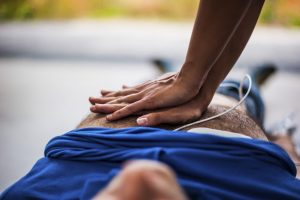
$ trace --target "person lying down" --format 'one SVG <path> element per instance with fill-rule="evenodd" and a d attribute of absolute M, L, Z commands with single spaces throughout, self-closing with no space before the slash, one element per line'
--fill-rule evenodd
<path fill-rule="evenodd" d="M 300 180 L 296 178 L 297 170 L 294 163 L 286 152 L 282 148 L 268 140 L 260 126 L 250 117 L 245 109 L 241 107 L 216 119 L 189 128 L 182 131 L 171 131 L 178 126 L 163 125 L 156 127 L 137 127 L 135 115 L 112 123 L 105 120 L 105 115 L 97 114 L 91 114 L 79 124 L 76 129 L 50 140 L 45 149 L 45 157 L 38 160 L 29 173 L 3 192 L 0 199 L 81 199 L 116 200 L 123 199 L 128 200 L 147 199 L 156 200 L 161 199 L 172 200 L 195 199 L 300 199 Z M 221 112 L 236 103 L 235 99 L 224 95 L 216 94 L 206 112 L 202 117 L 206 118 Z"/>

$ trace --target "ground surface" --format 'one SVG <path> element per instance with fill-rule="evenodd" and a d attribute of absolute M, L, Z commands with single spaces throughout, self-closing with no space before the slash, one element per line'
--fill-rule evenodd
<path fill-rule="evenodd" d="M 190 23 L 114 21 L 67 21 L 63 22 L 49 22 L 15 23 L 0 24 L 0 191 L 22 176 L 30 169 L 35 161 L 42 156 L 44 147 L 48 140 L 54 136 L 61 134 L 75 127 L 88 112 L 89 105 L 87 99 L 91 95 L 96 95 L 100 88 L 117 89 L 124 83 L 133 84 L 156 77 L 160 73 L 150 64 L 149 59 L 158 57 L 171 60 L 177 67 L 183 61 L 192 27 Z M 275 28 L 264 28 L 260 27 L 255 32 L 247 48 L 230 76 L 239 78 L 247 71 L 244 67 L 250 67 L 267 62 L 272 62 L 278 65 L 281 70 L 261 89 L 267 104 L 267 127 L 292 112 L 299 113 L 300 109 L 300 31 Z M 299 132 L 295 139 L 300 146 Z M 300 125 L 299 114 L 295 121 Z"/>

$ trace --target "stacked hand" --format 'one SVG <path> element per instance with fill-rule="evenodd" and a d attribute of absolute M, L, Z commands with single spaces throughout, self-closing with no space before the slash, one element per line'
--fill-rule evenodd
<path fill-rule="evenodd" d="M 152 81 L 149 81 L 139 85 L 131 87 L 123 86 L 123 89 L 119 91 L 110 91 L 102 90 L 101 92 L 102 96 L 98 97 L 90 97 L 91 107 L 91 111 L 97 113 L 107 113 L 107 120 L 111 121 L 123 118 L 130 115 L 137 114 L 143 115 L 137 119 L 137 124 L 144 126 L 151 126 L 166 123 L 170 124 L 175 123 L 182 123 L 194 120 L 200 117 L 202 113 L 206 108 L 212 97 L 207 96 L 195 89 L 190 87 L 190 84 L 186 81 L 181 81 L 176 72 L 171 74 L 166 74 Z"/>
<path fill-rule="evenodd" d="M 125 87 L 119 91 L 101 91 L 102 97 L 89 98 L 92 104 L 91 111 L 101 113 L 107 113 L 107 120 L 113 121 L 134 114 L 142 114 L 137 121 L 138 125 L 149 126 L 165 123 L 183 123 L 192 120 L 201 116 L 211 100 L 215 91 L 220 83 L 224 79 L 239 57 L 248 41 L 254 28 L 264 2 L 263 0 L 253 1 L 246 1 L 232 0 L 228 1 L 206 0 L 201 0 L 200 7 L 195 23 L 187 54 L 185 61 L 179 73 L 166 75 L 155 80 L 151 81 L 132 87 Z"/>

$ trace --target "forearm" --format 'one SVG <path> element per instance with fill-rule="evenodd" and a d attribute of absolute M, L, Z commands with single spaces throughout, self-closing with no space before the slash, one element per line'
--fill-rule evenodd
<path fill-rule="evenodd" d="M 244 18 L 241 22 L 238 28 L 234 34 L 232 38 L 227 45 L 219 58 L 214 64 L 208 74 L 204 84 L 201 88 L 203 95 L 207 95 L 212 96 L 219 85 L 224 79 L 238 59 L 246 45 L 253 31 L 262 8 L 264 1 L 258 0 L 253 0 L 249 9 Z"/>
<path fill-rule="evenodd" d="M 143 126 L 147 126 L 165 123 L 180 123 L 194 120 L 201 116 L 211 100 L 214 92 L 219 84 L 224 78 L 237 60 L 248 40 L 252 32 L 264 0 L 228 0 L 224 1 L 214 0 L 201 0 L 201 5 L 196 20 L 185 62 L 180 72 L 165 79 L 161 79 L 116 92 L 105 92 L 103 97 L 90 99 L 92 112 L 96 112 L 109 114 L 106 118 L 111 121 L 123 118 L 143 110 L 155 110 L 163 108 L 167 109 L 143 115 L 137 119 L 137 123 Z M 252 16 L 246 18 L 247 13 Z"/>
<path fill-rule="evenodd" d="M 231 42 L 234 35 L 240 27 L 239 27 L 248 12 L 252 12 L 252 3 L 258 0 L 228 0 L 224 1 L 212 0 L 202 0 L 200 6 L 195 23 L 188 51 L 185 62 L 179 74 L 178 79 L 189 82 L 191 88 L 199 90 L 206 78 L 206 77 L 214 65 L 222 55 L 227 45 Z M 244 48 L 240 48 L 234 53 L 238 56 L 234 56 L 234 62 L 226 65 L 229 67 L 219 69 L 218 72 L 226 76 L 231 67 L 242 51 Z M 247 29 L 247 33 L 245 33 L 246 42 L 252 33 L 253 25 L 251 24 L 252 29 Z M 238 43 L 240 38 L 235 38 Z M 259 12 L 255 15 L 259 16 Z"/>

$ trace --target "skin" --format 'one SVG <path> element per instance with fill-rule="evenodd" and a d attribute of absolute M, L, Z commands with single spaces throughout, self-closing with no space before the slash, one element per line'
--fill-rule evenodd
<path fill-rule="evenodd" d="M 140 160 L 126 164 L 122 171 L 112 180 L 108 186 L 97 194 L 93 199 L 100 200 L 111 200 L 128 199 L 132 200 L 136 199 L 171 200 L 180 200 L 187 199 L 182 189 L 176 181 L 176 177 L 170 168 L 162 163 L 150 161 Z M 205 127 L 210 128 L 235 132 L 258 139 L 267 140 L 267 139 L 263 132 L 254 121 L 248 117 L 243 107 L 238 107 L 237 109 L 217 119 L 190 127 L 189 128 Z M 120 128 L 137 126 L 136 120 L 137 116 L 132 116 L 116 121 L 111 122 L 106 120 L 103 114 L 98 114 L 92 113 L 78 125 L 77 128 L 92 127 L 101 127 Z M 215 94 L 206 112 L 202 117 L 206 118 L 212 115 L 215 115 L 236 104 L 236 100 L 223 95 Z M 300 159 L 295 150 L 295 146 L 292 142 L 290 135 L 279 135 L 278 137 L 269 139 L 283 148 L 288 153 L 295 163 L 300 163 Z M 172 130 L 180 126 L 179 125 L 159 125 L 156 127 Z M 168 78 L 171 74 L 161 77 L 161 79 Z M 299 167 L 297 167 L 298 171 L 297 176 L 299 179 Z M 139 87 L 143 87 L 146 85 L 142 83 Z M 171 117 L 181 117 L 180 112 L 179 115 Z M 151 81 L 146 84 L 152 84 Z"/>
<path fill-rule="evenodd" d="M 137 199 L 166 200 L 185 200 L 187 198 L 182 189 L 177 182 L 175 174 L 169 167 L 162 163 L 148 160 L 136 160 L 127 162 L 120 173 L 102 190 L 93 198 L 96 200 L 133 200 Z M 230 131 L 231 131 L 243 134 L 254 138 L 266 140 L 266 138 L 262 130 L 250 119 L 248 117 L 243 107 L 239 107 L 234 112 L 217 119 L 194 126 L 189 128 L 204 127 Z M 79 124 L 77 128 L 80 128 L 96 126 L 118 128 L 137 126 L 136 121 L 137 116 L 132 116 L 121 120 L 110 122 L 106 120 L 102 114 L 91 114 Z M 236 104 L 235 100 L 225 96 L 216 94 L 213 99 L 209 107 L 203 117 L 205 118 L 211 115 L 214 115 L 220 112 L 227 107 L 231 107 Z M 292 142 L 291 136 L 282 134 L 275 138 L 270 138 L 270 140 L 282 147 L 288 153 L 295 163 L 300 163 L 300 159 L 295 150 L 295 146 Z M 158 126 L 158 127 L 172 130 L 178 127 L 178 125 Z M 298 171 L 297 176 L 299 179 L 299 169 L 297 166 Z"/>
<path fill-rule="evenodd" d="M 137 119 L 138 124 L 144 126 L 151 126 L 163 123 L 168 123 L 172 124 L 182 122 L 191 121 L 201 116 L 206 109 L 212 99 L 214 93 L 220 83 L 227 75 L 240 55 L 247 43 L 252 33 L 264 2 L 263 0 L 229 0 L 225 1 L 211 0 L 202 0 L 200 6 L 195 23 L 188 51 L 185 62 L 179 72 L 172 75 L 167 75 L 146 83 L 132 87 L 123 87 L 123 90 L 117 91 L 101 91 L 102 97 L 90 97 L 91 107 L 91 112 L 109 114 L 106 119 L 112 121 L 146 110 L 152 110 L 152 113 L 144 115 Z M 179 112 L 184 116 L 181 119 L 170 117 Z M 165 110 L 157 110 L 162 108 Z"/>
<path fill-rule="evenodd" d="M 140 160 L 138 161 L 130 161 L 130 163 L 125 165 L 122 171 L 111 181 L 107 187 L 94 197 L 94 200 L 158 200 L 188 200 L 184 193 L 182 189 L 177 182 L 175 174 L 167 165 L 154 161 Z"/>
<path fill-rule="evenodd" d="M 263 131 L 252 118 L 248 116 L 244 106 L 240 106 L 225 115 L 219 117 L 215 119 L 198 124 L 195 124 L 185 128 L 182 130 L 186 131 L 193 128 L 197 128 L 201 127 L 239 133 L 253 138 L 264 140 L 268 140 Z M 92 127 L 122 128 L 129 127 L 133 127 L 138 126 L 137 121 L 140 115 L 145 115 L 145 113 L 141 113 L 114 121 L 109 121 L 105 119 L 105 114 L 91 113 L 77 126 L 77 128 Z M 210 104 L 206 110 L 201 117 L 196 119 L 205 119 L 216 115 L 221 113 L 237 104 L 237 102 L 235 99 L 219 94 L 215 94 Z M 161 115 L 160 113 L 164 113 L 171 119 L 175 119 L 179 121 L 183 120 L 189 116 L 193 115 L 197 109 L 196 104 L 195 107 L 182 108 L 181 112 L 177 107 L 178 112 L 174 112 L 170 109 L 166 111 L 166 109 L 162 109 L 161 111 L 155 111 L 154 114 Z M 158 125 L 152 127 L 160 128 L 169 130 L 173 130 L 180 127 L 187 123 L 169 124 L 163 123 L 165 124 L 158 123 Z M 184 112 L 187 108 L 189 112 Z M 154 113 L 151 110 L 147 112 Z M 164 119 L 162 118 L 154 118 L 157 119 Z"/>

